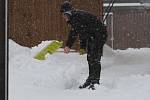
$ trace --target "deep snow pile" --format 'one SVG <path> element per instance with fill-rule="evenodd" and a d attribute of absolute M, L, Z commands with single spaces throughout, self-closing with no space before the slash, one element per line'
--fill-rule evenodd
<path fill-rule="evenodd" d="M 93 91 L 87 89 L 79 90 L 78 87 L 80 84 L 84 82 L 88 74 L 88 67 L 86 59 L 86 55 L 81 56 L 77 53 L 64 54 L 64 53 L 57 52 L 52 55 L 47 56 L 47 59 L 43 61 L 39 61 L 33 58 L 36 53 L 51 41 L 46 41 L 41 43 L 38 47 L 33 47 L 32 49 L 20 46 L 13 41 L 9 39 L 9 100 L 78 100 L 84 100 L 82 99 L 89 100 L 130 100 L 149 100 L 150 96 L 149 97 L 150 89 L 149 85 L 150 83 L 150 49 L 146 48 L 142 49 L 130 49 L 122 51 L 121 50 L 113 51 L 107 46 L 105 46 L 104 51 L 104 55 L 102 59 L 102 70 L 101 77 L 100 86 L 96 86 L 97 90 Z"/>

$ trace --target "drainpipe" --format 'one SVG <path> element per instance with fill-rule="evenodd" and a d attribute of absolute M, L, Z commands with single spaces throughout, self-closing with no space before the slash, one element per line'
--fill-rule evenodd
<path fill-rule="evenodd" d="M 111 17 L 111 37 L 112 45 L 111 43 L 112 47 L 112 50 L 114 50 L 114 31 L 113 27 L 114 29 L 113 23 L 114 25 L 113 20 L 113 13 L 110 13 Z"/>

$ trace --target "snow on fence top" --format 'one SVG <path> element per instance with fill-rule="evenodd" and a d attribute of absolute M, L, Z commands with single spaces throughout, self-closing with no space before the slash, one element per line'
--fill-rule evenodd
<path fill-rule="evenodd" d="M 150 3 L 143 3 L 142 5 L 147 8 L 150 8 Z"/>
<path fill-rule="evenodd" d="M 142 6 L 142 4 L 140 3 L 114 3 L 113 7 L 114 6 L 118 7 L 121 6 Z M 106 7 L 110 4 L 108 3 L 104 3 L 104 8 L 106 5 Z"/>

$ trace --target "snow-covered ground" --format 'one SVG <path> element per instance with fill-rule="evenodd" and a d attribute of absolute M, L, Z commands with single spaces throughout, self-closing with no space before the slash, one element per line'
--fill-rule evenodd
<path fill-rule="evenodd" d="M 81 90 L 77 88 L 80 84 L 84 82 L 88 74 L 88 67 L 86 59 L 86 55 L 80 55 L 76 53 L 65 54 L 61 52 L 57 52 L 52 55 L 47 56 L 47 59 L 43 61 L 39 61 L 33 58 L 36 53 L 44 46 L 51 42 L 47 41 L 41 43 L 38 47 L 33 47 L 32 49 L 20 46 L 13 41 L 9 39 L 9 100 L 150 100 L 150 48 L 136 49 L 132 49 L 112 51 L 108 46 L 104 46 L 104 55 L 102 59 L 102 65 L 101 82 L 100 80 L 101 85 L 97 86 L 95 91 L 84 89 Z"/>

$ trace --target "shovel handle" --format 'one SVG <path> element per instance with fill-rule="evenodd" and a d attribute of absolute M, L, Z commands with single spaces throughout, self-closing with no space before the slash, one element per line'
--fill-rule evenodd
<path fill-rule="evenodd" d="M 72 50 L 68 52 L 75 53 L 79 53 L 77 51 L 73 50 Z M 63 51 L 55 51 L 58 52 L 65 52 Z"/>

